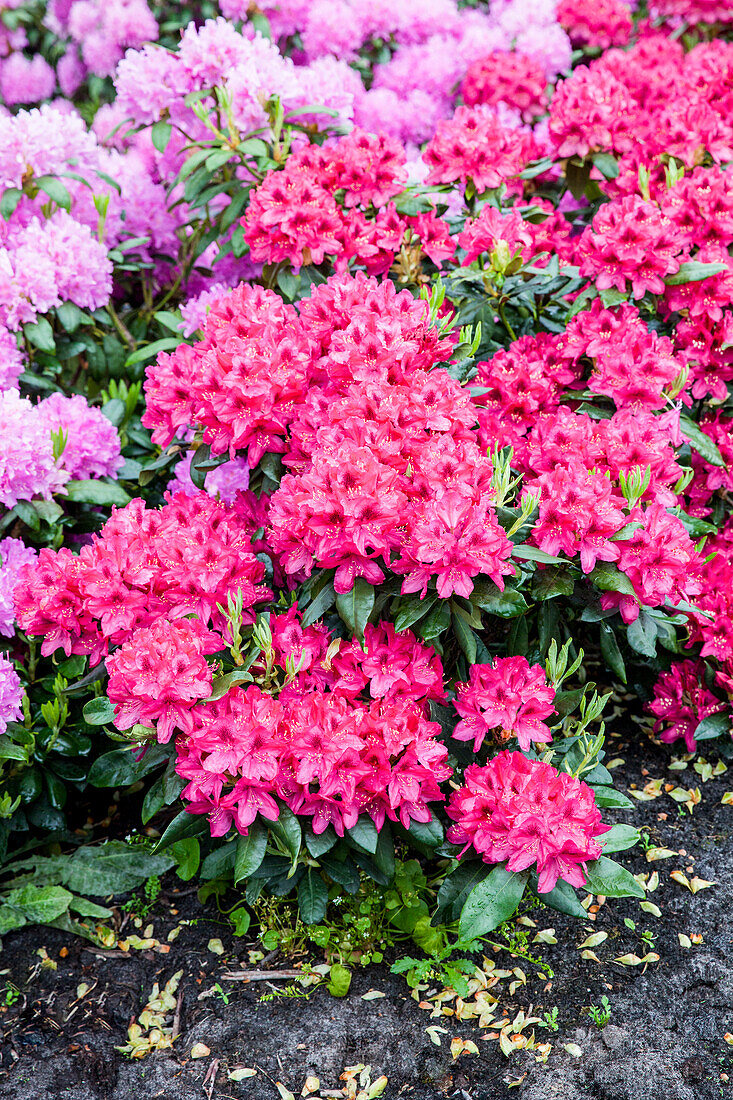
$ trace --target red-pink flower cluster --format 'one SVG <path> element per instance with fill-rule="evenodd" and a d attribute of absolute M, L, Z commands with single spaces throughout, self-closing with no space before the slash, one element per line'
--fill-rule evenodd
<path fill-rule="evenodd" d="M 405 153 L 398 141 L 383 135 L 376 136 L 357 129 L 333 144 L 322 147 L 309 145 L 290 156 L 282 170 L 272 170 L 252 193 L 241 223 L 253 260 L 269 263 L 288 261 L 297 272 L 303 265 L 320 264 L 329 256 L 338 270 L 345 270 L 350 262 L 364 266 L 368 274 L 384 274 L 391 266 L 404 242 L 420 242 L 422 252 L 438 265 L 454 253 L 447 226 L 431 211 L 414 216 L 400 216 L 392 200 L 406 186 Z"/>
<path fill-rule="evenodd" d="M 232 825 L 245 834 L 258 813 L 273 821 L 279 814 L 278 798 L 297 814 L 311 816 L 314 833 L 322 833 L 331 823 L 339 835 L 355 824 L 360 814 L 368 814 L 380 829 L 387 818 L 408 827 L 412 820 L 427 822 L 432 816 L 427 804 L 444 799 L 438 785 L 451 775 L 446 748 L 438 739 L 440 725 L 427 720 L 425 700 L 442 697 L 442 665 L 433 650 L 418 643 L 412 634 L 397 635 L 389 624 L 366 628 L 364 651 L 356 643 L 334 642 L 323 626 L 302 628 L 296 609 L 270 618 L 274 664 L 282 673 L 291 668 L 283 684 L 263 688 L 257 684 L 232 689 L 214 703 L 201 703 L 186 714 L 191 727 L 177 742 L 177 772 L 188 781 L 182 795 L 190 813 L 208 813 L 213 836 L 224 835 Z M 265 672 L 264 660 L 251 667 L 255 677 Z"/>
<path fill-rule="evenodd" d="M 465 849 L 473 847 L 487 863 L 506 862 L 507 871 L 522 871 L 536 864 L 538 874 L 538 889 L 542 893 L 552 890 L 560 878 L 574 886 L 582 886 L 585 881 L 585 864 L 600 857 L 602 850 L 598 840 L 610 827 L 603 824 L 591 789 L 583 782 L 547 764 L 530 760 L 518 752 L 503 751 L 484 767 L 472 765 L 465 770 L 464 786 L 452 794 L 446 811 L 455 823 L 448 831 L 448 838 Z"/>
<path fill-rule="evenodd" d="M 469 107 L 481 105 L 493 107 L 501 103 L 519 112 L 527 123 L 545 112 L 547 104 L 546 86 L 547 81 L 543 65 L 534 57 L 515 51 L 498 50 L 475 61 L 469 68 L 462 82 L 460 92 L 464 103 Z"/>
<path fill-rule="evenodd" d="M 430 168 L 426 181 L 431 184 L 447 184 L 459 182 L 464 186 L 471 180 L 479 193 L 506 183 L 515 190 L 521 190 L 521 182 L 516 179 L 530 162 L 538 157 L 538 147 L 530 130 L 509 126 L 502 122 L 496 112 L 487 107 L 469 107 L 459 106 L 452 118 L 439 121 L 435 135 L 423 151 L 423 159 Z"/>
<path fill-rule="evenodd" d="M 606 49 L 612 46 L 624 46 L 629 42 L 633 28 L 629 6 L 621 0 L 560 0 L 556 10 L 556 19 L 567 32 L 574 46 L 588 46 Z"/>
<path fill-rule="evenodd" d="M 499 744 L 503 744 L 511 738 L 516 737 L 521 750 L 527 752 L 533 743 L 547 743 L 552 739 L 550 729 L 543 720 L 553 713 L 555 691 L 547 682 L 544 669 L 539 665 L 532 665 L 522 656 L 496 658 L 493 664 L 475 664 L 471 666 L 468 683 L 457 682 L 454 706 L 461 718 L 452 735 L 462 741 L 473 740 L 473 751 L 478 752 L 488 734 Z"/>
<path fill-rule="evenodd" d="M 115 510 L 99 534 L 75 556 L 69 549 L 41 549 L 37 561 L 21 570 L 15 594 L 17 620 L 25 632 L 43 638 L 42 653 L 50 654 L 60 647 L 69 653 L 89 654 L 92 665 L 98 663 L 113 646 L 125 645 L 140 628 L 151 628 L 159 620 L 176 620 L 192 614 L 220 629 L 224 621 L 217 607 L 240 590 L 246 611 L 272 596 L 264 583 L 265 566 L 254 554 L 251 537 L 260 523 L 247 493 L 240 494 L 234 504 L 224 505 L 202 492 L 191 497 L 177 493 L 159 510 L 148 509 L 142 500 L 133 500 L 126 508 Z"/>
<path fill-rule="evenodd" d="M 222 638 L 204 627 L 199 619 L 156 619 L 151 626 L 137 629 L 127 642 L 106 659 L 106 666 L 110 675 L 107 688 L 108 697 L 115 706 L 114 725 L 122 731 L 139 724 L 150 727 L 157 724 L 157 738 L 162 744 L 169 741 L 176 727 L 189 734 L 193 727 L 192 706 L 209 694 L 212 686 L 212 670 L 204 657 L 225 647 Z"/>
<path fill-rule="evenodd" d="M 733 116 L 731 112 L 731 73 L 733 69 L 733 45 L 720 39 L 699 43 L 686 52 L 679 42 L 665 33 L 648 29 L 636 44 L 627 50 L 612 48 L 586 66 L 576 68 L 572 75 L 557 85 L 550 109 L 549 132 L 560 158 L 600 151 L 638 155 L 644 164 L 653 164 L 663 154 L 679 159 L 689 168 L 702 163 L 706 151 L 717 164 L 733 160 Z"/>

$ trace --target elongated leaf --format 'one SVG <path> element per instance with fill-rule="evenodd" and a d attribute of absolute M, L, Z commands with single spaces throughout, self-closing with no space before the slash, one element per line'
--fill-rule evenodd
<path fill-rule="evenodd" d="M 654 657 L 656 653 L 657 625 L 656 620 L 645 612 L 641 610 L 636 620 L 628 624 L 627 631 L 627 639 L 630 646 L 637 652 L 646 657 Z"/>
<path fill-rule="evenodd" d="M 236 844 L 236 850 L 234 868 L 234 882 L 235 886 L 241 881 L 250 878 L 260 867 L 265 855 L 268 835 L 267 830 L 259 820 L 255 820 L 250 827 L 247 835 L 238 837 Z"/>
<path fill-rule="evenodd" d="M 304 612 L 302 618 L 302 625 L 305 627 L 311 625 L 319 619 L 332 607 L 336 600 L 336 594 L 332 581 L 328 581 L 321 589 Z"/>
<path fill-rule="evenodd" d="M 74 502 L 105 506 L 123 506 L 129 503 L 132 497 L 117 483 L 109 480 L 96 479 L 90 480 L 69 481 L 65 487 L 67 500 Z"/>
<path fill-rule="evenodd" d="M 324 881 L 315 869 L 309 868 L 298 885 L 298 906 L 301 919 L 306 925 L 319 923 L 325 917 L 328 899 L 328 890 Z"/>
<path fill-rule="evenodd" d="M 172 131 L 172 125 L 163 121 L 158 121 L 152 126 L 150 134 L 153 145 L 160 153 L 164 153 L 170 139 Z"/>
<path fill-rule="evenodd" d="M 459 929 L 461 938 L 468 941 L 479 938 L 491 931 L 510 918 L 515 911 L 524 893 L 528 877 L 527 872 L 510 872 L 502 865 L 497 865 L 482 882 L 475 886 L 469 895 L 460 916 Z"/>
<path fill-rule="evenodd" d="M 350 592 L 336 595 L 336 606 L 341 619 L 357 639 L 363 640 L 365 626 L 374 607 L 375 597 L 374 588 L 363 578 L 359 577 L 355 579 L 353 587 Z"/>
<path fill-rule="evenodd" d="M 688 416 L 680 416 L 680 427 L 682 435 L 688 439 L 692 448 L 708 462 L 714 466 L 725 467 L 726 462 L 718 448 L 711 438 L 704 432 Z"/>
<path fill-rule="evenodd" d="M 439 914 L 446 911 L 448 921 L 457 919 L 465 901 L 475 886 L 486 878 L 489 871 L 487 864 L 482 860 L 469 860 L 461 862 L 444 880 L 439 889 L 437 897 L 437 909 Z"/>
<path fill-rule="evenodd" d="M 633 804 L 626 795 L 610 786 L 599 785 L 593 787 L 596 804 L 601 808 L 620 809 L 629 809 L 633 808 Z"/>
<path fill-rule="evenodd" d="M 41 176 L 36 179 L 35 182 L 39 189 L 45 193 L 48 197 L 60 207 L 67 211 L 71 209 L 71 198 L 68 190 L 58 178 L 53 176 Z"/>
<path fill-rule="evenodd" d="M 606 856 L 602 856 L 597 861 L 589 862 L 586 866 L 586 887 L 590 892 L 611 897 L 625 897 L 630 896 L 644 898 L 645 893 L 628 870 Z"/>
<path fill-rule="evenodd" d="M 183 810 L 171 821 L 153 849 L 154 853 L 165 850 L 178 840 L 203 834 L 209 831 L 209 823 L 204 815 L 196 815 Z"/>
<path fill-rule="evenodd" d="M 611 830 L 598 839 L 605 853 L 627 850 L 634 846 L 639 842 L 640 836 L 638 829 L 626 824 L 620 823 L 613 826 Z"/>
<path fill-rule="evenodd" d="M 600 640 L 601 652 L 608 666 L 618 677 L 625 684 L 627 679 L 626 676 L 625 665 L 612 627 L 603 620 L 600 624 Z"/>
<path fill-rule="evenodd" d="M 587 578 L 601 591 L 615 591 L 632 596 L 636 593 L 629 577 L 618 569 L 614 563 L 606 562 L 599 562 Z"/>
<path fill-rule="evenodd" d="M 694 260 L 683 263 L 675 274 L 669 275 L 663 280 L 666 286 L 676 286 L 703 280 L 726 271 L 726 266 L 719 263 L 706 263 Z"/>
<path fill-rule="evenodd" d="M 281 804 L 278 820 L 269 822 L 270 833 L 279 840 L 291 857 L 292 861 L 292 868 L 294 868 L 299 855 L 302 837 L 302 832 L 300 823 L 295 815 L 287 806 Z"/>
<path fill-rule="evenodd" d="M 453 629 L 459 645 L 470 665 L 475 664 L 477 653 L 477 643 L 474 631 L 464 621 L 459 615 L 453 613 L 452 618 Z"/>
<path fill-rule="evenodd" d="M 169 759 L 169 751 L 163 746 L 151 745 L 139 761 L 135 759 L 131 748 L 118 749 L 104 754 L 95 760 L 91 766 L 88 775 L 88 782 L 94 787 L 126 787 L 133 784 Z"/>
<path fill-rule="evenodd" d="M 522 560 L 527 560 L 549 565 L 556 565 L 567 564 L 563 559 L 545 552 L 533 546 L 526 544 L 518 544 L 513 546 L 512 553 L 512 557 Z"/>
<path fill-rule="evenodd" d="M 371 818 L 367 815 L 361 815 L 355 826 L 347 830 L 347 836 L 363 849 L 371 854 L 376 852 L 378 841 L 378 833 L 375 825 Z"/>
<path fill-rule="evenodd" d="M 305 841 L 306 847 L 310 855 L 315 859 L 319 859 L 333 848 L 339 839 L 332 826 L 329 825 L 323 833 L 315 834 L 311 830 L 307 830 L 305 834 Z"/>
<path fill-rule="evenodd" d="M 538 893 L 539 900 L 543 903 L 558 911 L 580 919 L 587 919 L 587 912 L 582 906 L 573 887 L 560 878 L 551 891 L 544 893 Z"/>
<path fill-rule="evenodd" d="M 147 361 L 155 357 L 162 351 L 169 351 L 180 345 L 183 341 L 183 336 L 179 339 L 172 337 L 163 338 L 136 350 L 126 359 L 125 366 L 128 367 L 138 363 Z"/>

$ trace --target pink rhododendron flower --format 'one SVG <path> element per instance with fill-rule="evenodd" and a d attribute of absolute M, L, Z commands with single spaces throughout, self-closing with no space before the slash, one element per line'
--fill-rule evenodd
<path fill-rule="evenodd" d="M 465 785 L 451 795 L 447 813 L 455 823 L 448 831 L 448 838 L 465 849 L 472 846 L 486 862 L 506 862 L 507 871 L 521 871 L 535 865 L 539 876 L 538 889 L 542 893 L 552 890 L 560 878 L 578 888 L 585 883 L 585 864 L 600 857 L 602 848 L 597 839 L 611 827 L 603 824 L 591 789 L 584 783 L 546 764 L 530 760 L 518 752 L 503 751 L 484 767 L 469 765 L 464 776 Z"/>
<path fill-rule="evenodd" d="M 470 667 L 469 682 L 456 684 L 457 695 L 454 705 L 461 718 L 452 735 L 462 741 L 473 740 L 473 751 L 478 752 L 487 736 L 491 733 L 499 744 L 504 744 L 510 737 L 516 737 L 522 751 L 528 751 L 533 743 L 547 743 L 552 739 L 550 729 L 543 720 L 553 713 L 554 690 L 547 682 L 544 669 L 538 665 L 531 665 L 522 655 L 495 659 L 494 664 L 475 664 Z"/>

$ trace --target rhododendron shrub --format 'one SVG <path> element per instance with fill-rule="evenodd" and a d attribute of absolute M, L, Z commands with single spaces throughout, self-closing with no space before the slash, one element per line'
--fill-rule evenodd
<path fill-rule="evenodd" d="M 608 855 L 635 843 L 635 830 L 601 819 L 629 807 L 604 765 L 603 705 L 620 686 L 656 741 L 733 752 L 733 537 L 731 493 L 733 346 L 732 49 L 721 4 L 664 1 L 638 12 L 616 0 L 459 6 L 451 0 L 422 4 L 220 2 L 221 17 L 180 26 L 143 2 L 50 4 L 48 18 L 64 49 L 32 57 L 34 37 L 0 31 L 0 188 L 0 637 L 0 761 L 21 761 L 0 802 L 15 829 L 35 823 L 16 800 L 38 786 L 37 819 L 59 827 L 65 785 L 144 783 L 143 816 L 218 889 L 232 880 L 252 903 L 261 891 L 296 893 L 304 920 L 318 923 L 341 889 L 358 891 L 363 874 L 386 886 L 405 846 L 442 878 L 437 911 L 470 941 L 509 918 L 528 888 L 567 913 L 586 914 L 574 892 L 640 895 L 638 883 Z M 44 771 L 36 763 L 61 751 L 95 760 Z M 99 726 L 130 743 L 106 753 Z M 94 112 L 84 98 L 88 79 L 98 77 Z"/>

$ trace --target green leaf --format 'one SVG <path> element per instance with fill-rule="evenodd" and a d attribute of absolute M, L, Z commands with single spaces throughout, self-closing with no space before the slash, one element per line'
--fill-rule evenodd
<path fill-rule="evenodd" d="M 160 153 L 164 153 L 170 139 L 172 132 L 172 127 L 169 123 L 162 121 L 155 122 L 151 129 L 151 139 L 154 146 Z"/>
<path fill-rule="evenodd" d="M 223 879 L 229 877 L 233 872 L 236 850 L 235 844 L 231 841 L 225 843 L 208 854 L 202 863 L 200 870 L 200 876 L 202 880 Z M 198 895 L 201 901 L 201 894 Z"/>
<path fill-rule="evenodd" d="M 200 844 L 197 838 L 191 837 L 175 841 L 168 849 L 176 864 L 176 872 L 181 881 L 189 881 L 196 873 L 200 864 Z"/>
<path fill-rule="evenodd" d="M 85 721 L 90 725 L 103 725 L 112 723 L 114 716 L 114 707 L 107 697 L 92 699 L 85 704 L 82 712 Z"/>
<path fill-rule="evenodd" d="M 560 878 L 551 891 L 544 893 L 538 892 L 538 897 L 541 902 L 560 912 L 581 919 L 587 919 L 588 914 L 580 903 L 573 887 Z"/>
<path fill-rule="evenodd" d="M 9 188 L 4 191 L 0 200 L 0 216 L 7 220 L 14 212 L 19 202 L 23 195 L 23 190 L 16 188 Z"/>
<path fill-rule="evenodd" d="M 132 498 L 117 482 L 101 480 L 81 480 L 68 482 L 65 488 L 67 500 L 79 503 L 85 503 L 104 506 L 126 506 Z"/>
<path fill-rule="evenodd" d="M 303 613 L 302 620 L 303 627 L 311 625 L 323 616 L 335 602 L 336 598 L 336 594 L 332 581 L 328 581 L 320 590 Z"/>
<path fill-rule="evenodd" d="M 646 657 L 654 657 L 656 654 L 657 622 L 649 615 L 645 611 L 641 610 L 636 620 L 627 625 L 627 640 L 630 646 L 637 652 Z"/>
<path fill-rule="evenodd" d="M 731 728 L 731 719 L 730 714 L 726 711 L 721 711 L 708 716 L 701 721 L 697 726 L 694 732 L 694 737 L 696 741 L 712 739 L 716 738 L 725 734 L 730 734 Z"/>
<path fill-rule="evenodd" d="M 335 602 L 340 617 L 350 631 L 358 640 L 363 641 L 365 626 L 374 607 L 375 597 L 374 588 L 363 578 L 357 577 L 351 591 L 344 594 L 336 594 Z"/>
<path fill-rule="evenodd" d="M 359 872 L 352 861 L 348 859 L 343 861 L 327 855 L 320 858 L 320 866 L 334 882 L 344 887 L 349 893 L 354 894 L 358 891 L 360 884 Z"/>
<path fill-rule="evenodd" d="M 28 923 L 44 923 L 56 918 L 68 910 L 70 903 L 73 899 L 73 895 L 66 889 L 60 886 L 39 886 L 31 884 L 9 891 L 5 898 L 6 903 L 20 910 Z"/>
<path fill-rule="evenodd" d="M 138 363 L 147 361 L 155 357 L 162 351 L 169 351 L 177 347 L 184 341 L 182 335 L 179 339 L 172 337 L 163 338 L 156 341 L 143 347 L 139 348 L 130 355 L 125 362 L 125 366 L 128 367 Z"/>
<path fill-rule="evenodd" d="M 411 595 L 398 600 L 394 624 L 395 630 L 399 633 L 408 629 L 425 616 L 437 602 L 437 596 L 427 596 L 424 600 L 416 595 Z"/>
<path fill-rule="evenodd" d="M 64 302 L 56 308 L 56 315 L 65 331 L 70 334 L 74 332 L 87 317 L 87 316 L 78 306 L 71 302 Z"/>
<path fill-rule="evenodd" d="M 604 785 L 593 786 L 594 796 L 597 806 L 604 809 L 629 809 L 633 808 L 633 804 L 626 795 L 610 786 Z"/>
<path fill-rule="evenodd" d="M 568 563 L 563 559 L 549 554 L 533 546 L 524 543 L 514 545 L 512 549 L 512 556 L 516 559 L 534 561 L 542 564 L 551 565 L 565 565 Z"/>
<path fill-rule="evenodd" d="M 152 745 L 140 760 L 135 760 L 132 748 L 117 749 L 102 755 L 93 762 L 88 773 L 88 782 L 95 787 L 128 787 L 168 760 L 168 750 L 162 746 Z"/>
<path fill-rule="evenodd" d="M 609 668 L 618 676 L 622 683 L 627 683 L 625 666 L 616 638 L 614 631 L 608 623 L 603 620 L 600 624 L 600 642 L 601 652 Z"/>
<path fill-rule="evenodd" d="M 412 820 L 407 831 L 410 838 L 415 841 L 431 849 L 437 848 L 444 841 L 444 831 L 441 822 L 433 815 L 432 819 L 428 822 L 424 823 Z"/>
<path fill-rule="evenodd" d="M 48 197 L 60 207 L 68 212 L 71 208 L 71 198 L 68 190 L 60 180 L 53 176 L 41 176 L 36 179 L 35 182 L 39 189 L 45 193 Z"/>
<path fill-rule="evenodd" d="M 395 871 L 395 847 L 390 827 L 388 821 L 385 821 L 379 833 L 378 843 L 374 856 L 374 861 L 381 872 L 389 879 L 393 878 Z"/>
<path fill-rule="evenodd" d="M 708 263 L 692 260 L 682 264 L 676 273 L 665 277 L 664 282 L 666 286 L 676 286 L 703 280 L 726 271 L 726 266 L 719 263 Z"/>
<path fill-rule="evenodd" d="M 309 853 L 314 859 L 318 859 L 332 849 L 339 839 L 332 826 L 330 824 L 322 833 L 316 834 L 310 829 L 305 832 L 305 841 L 306 847 Z"/>
<path fill-rule="evenodd" d="M 477 939 L 495 929 L 513 915 L 525 891 L 528 876 L 527 872 L 510 872 L 502 865 L 496 865 L 484 880 L 474 887 L 463 907 L 460 918 L 459 931 L 461 939 L 468 941 Z"/>
<path fill-rule="evenodd" d="M 599 842 L 606 853 L 626 850 L 636 845 L 639 841 L 640 837 L 639 830 L 634 827 L 627 824 L 619 823 L 613 826 L 611 830 L 599 838 Z"/>
<path fill-rule="evenodd" d="M 615 591 L 627 595 L 635 595 L 635 590 L 631 581 L 627 575 L 619 570 L 615 563 L 605 562 L 599 562 L 587 577 L 600 591 Z"/>
<path fill-rule="evenodd" d="M 680 419 L 680 427 L 682 435 L 688 439 L 692 448 L 713 466 L 726 467 L 725 460 L 713 440 L 694 423 L 689 417 L 682 415 Z"/>
<path fill-rule="evenodd" d="M 460 616 L 454 613 L 452 617 L 453 629 L 460 648 L 466 657 L 470 665 L 476 664 L 477 646 L 476 635 L 470 626 L 468 626 Z"/>
<path fill-rule="evenodd" d="M 597 860 L 588 863 L 585 868 L 586 880 L 586 889 L 596 895 L 600 894 L 609 897 L 625 897 L 630 896 L 644 899 L 646 893 L 628 870 L 609 858 L 602 856 Z"/>
<path fill-rule="evenodd" d="M 259 868 L 264 858 L 267 844 L 268 835 L 267 830 L 258 818 L 249 827 L 248 835 L 237 837 L 234 870 L 234 883 L 235 887 L 240 881 L 250 878 Z"/>
<path fill-rule="evenodd" d="M 348 994 L 351 982 L 351 973 L 346 967 L 339 963 L 331 965 L 329 977 L 329 982 L 327 987 L 332 996 L 341 998 Z"/>
<path fill-rule="evenodd" d="M 360 847 L 371 854 L 376 853 L 379 836 L 375 825 L 372 819 L 367 815 L 361 815 L 356 824 L 347 830 L 348 836 Z"/>
<path fill-rule="evenodd" d="M 291 871 L 294 870 L 300 850 L 302 835 L 301 825 L 294 813 L 285 804 L 280 804 L 280 812 L 277 820 L 269 822 L 270 833 L 279 840 L 292 859 Z"/>
<path fill-rule="evenodd" d="M 439 913 L 446 911 L 448 921 L 457 919 L 466 899 L 475 886 L 487 877 L 488 869 L 486 863 L 482 860 L 469 860 L 461 862 L 444 880 L 439 889 L 437 896 L 437 909 Z"/>
<path fill-rule="evenodd" d="M 220 677 L 213 681 L 212 690 L 210 696 L 203 700 L 204 703 L 216 701 L 226 695 L 232 687 L 238 684 L 246 682 L 251 682 L 253 678 L 250 672 L 246 669 L 242 668 L 238 668 Z M 252 656 L 256 657 L 256 653 Z"/>
<path fill-rule="evenodd" d="M 320 923 L 325 916 L 328 902 L 328 889 L 324 881 L 318 872 L 310 867 L 298 884 L 298 906 L 301 919 L 307 925 Z"/>
<path fill-rule="evenodd" d="M 510 585 L 506 585 L 503 591 L 490 582 L 483 580 L 475 583 L 470 598 L 472 602 L 489 613 L 503 618 L 513 618 L 523 614 L 528 610 L 528 605 L 523 595 Z"/>
<path fill-rule="evenodd" d="M 431 642 L 437 638 L 447 629 L 450 624 L 451 613 L 448 602 L 441 600 L 438 604 L 419 625 L 418 634 L 424 641 Z"/>
<path fill-rule="evenodd" d="M 607 153 L 601 152 L 593 155 L 592 160 L 594 165 L 607 180 L 617 179 L 619 173 L 619 165 L 615 157 Z"/>
<path fill-rule="evenodd" d="M 62 877 L 64 884 L 75 893 L 83 895 L 103 896 L 125 892 L 134 889 L 153 875 L 161 875 L 173 865 L 173 860 L 170 856 L 150 853 L 139 845 L 128 845 L 121 841 L 111 840 L 100 846 L 87 846 L 79 848 L 66 860 L 63 866 Z"/>
<path fill-rule="evenodd" d="M 246 935 L 251 923 L 251 915 L 245 906 L 241 906 L 229 913 L 229 918 L 233 925 L 233 931 L 234 935 L 240 937 Z"/>
<path fill-rule="evenodd" d="M 156 844 L 153 850 L 156 853 L 166 849 L 179 840 L 209 832 L 209 824 L 207 818 L 203 815 L 196 815 L 183 810 L 171 821 Z"/>
<path fill-rule="evenodd" d="M 535 573 L 532 584 L 532 595 L 539 601 L 551 599 L 559 595 L 571 597 L 574 590 L 574 580 L 571 574 L 566 570 L 555 568 L 549 568 Z"/>
<path fill-rule="evenodd" d="M 52 328 L 48 320 L 44 317 L 40 317 L 35 323 L 28 323 L 23 326 L 23 332 L 27 340 L 40 351 L 51 353 L 55 351 L 56 346 Z"/>

